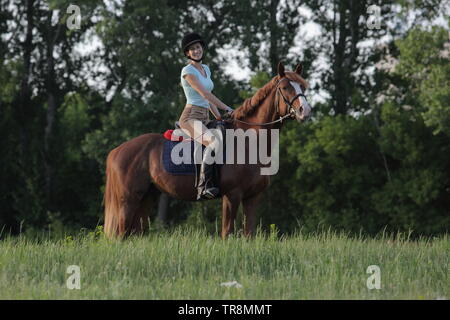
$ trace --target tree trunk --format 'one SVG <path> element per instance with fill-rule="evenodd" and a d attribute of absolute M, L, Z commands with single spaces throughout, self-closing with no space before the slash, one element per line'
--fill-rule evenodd
<path fill-rule="evenodd" d="M 276 75 L 278 66 L 279 59 L 278 50 L 279 50 L 278 45 L 278 38 L 279 34 L 278 30 L 278 26 L 276 18 L 277 10 L 279 4 L 279 0 L 270 0 L 270 30 L 269 28 L 270 36 L 269 61 L 270 61 L 272 72 L 272 76 Z"/>
<path fill-rule="evenodd" d="M 337 41 L 333 44 L 334 46 L 334 62 L 333 66 L 334 72 L 333 71 L 334 83 L 334 89 L 332 94 L 335 105 L 334 104 L 334 109 L 336 114 L 345 114 L 347 109 L 346 105 L 348 97 L 347 89 L 346 84 L 348 76 L 348 69 L 344 66 L 344 61 L 346 46 L 347 31 L 346 14 L 346 4 L 340 1 L 338 5 L 339 15 L 339 19 L 338 28 L 339 32 Z"/>
<path fill-rule="evenodd" d="M 161 193 L 159 200 L 158 208 L 158 212 L 157 217 L 163 224 L 167 224 L 168 222 L 168 214 L 169 196 L 165 193 Z"/>
<path fill-rule="evenodd" d="M 33 37 L 32 33 L 34 26 L 34 18 L 33 20 L 34 11 L 33 4 L 35 0 L 26 0 L 26 17 L 27 23 L 25 40 L 23 44 L 23 62 L 24 70 L 22 76 L 20 88 L 17 96 L 15 97 L 14 102 L 16 117 L 19 128 L 20 136 L 20 149 L 21 155 L 20 160 L 24 163 L 26 163 L 30 153 L 29 128 L 27 124 L 30 117 L 32 117 L 31 98 L 30 78 L 31 70 L 31 54 L 33 50 L 33 45 L 32 41 Z"/>
<path fill-rule="evenodd" d="M 59 105 L 59 91 L 56 80 L 55 65 L 53 54 L 56 41 L 60 31 L 61 23 L 59 23 L 55 31 L 51 23 L 53 11 L 50 11 L 48 15 L 48 21 L 47 50 L 46 54 L 47 66 L 46 78 L 45 82 L 47 94 L 47 104 L 46 125 L 44 133 L 44 165 L 45 169 L 46 193 L 47 205 L 50 212 L 53 208 L 54 175 L 55 170 L 52 152 L 52 140 L 54 133 L 54 127 L 58 105 Z"/>
<path fill-rule="evenodd" d="M 339 1 L 334 3 L 334 15 L 339 15 L 339 23 L 334 18 L 332 27 L 333 33 L 333 48 L 334 52 L 333 71 L 333 87 L 332 96 L 334 103 L 334 110 L 336 114 L 346 114 L 348 110 L 352 105 L 351 97 L 355 81 L 352 73 L 358 68 L 358 62 L 357 60 L 359 53 L 357 45 L 364 31 L 360 28 L 358 22 L 361 15 L 365 14 L 365 1 L 357 1 L 351 0 L 349 1 Z M 336 29 L 339 32 L 336 34 Z"/>

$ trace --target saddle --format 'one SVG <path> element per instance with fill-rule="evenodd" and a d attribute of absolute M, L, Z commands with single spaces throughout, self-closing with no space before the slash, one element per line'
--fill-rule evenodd
<path fill-rule="evenodd" d="M 181 128 L 178 121 L 176 121 L 174 129 L 168 130 L 163 134 L 166 139 L 164 143 L 163 152 L 163 161 L 164 169 L 169 173 L 173 175 L 195 175 L 196 178 L 195 185 L 197 185 L 198 177 L 200 169 L 200 164 L 195 164 L 195 152 L 200 152 L 195 150 L 197 145 L 197 150 L 199 144 L 194 142 Z M 171 157 L 172 149 L 181 143 L 185 144 L 190 143 L 190 148 L 185 150 L 191 150 L 190 163 L 174 163 Z M 209 129 L 219 129 L 222 133 L 222 137 L 225 137 L 225 131 L 227 124 L 223 121 L 214 119 L 206 123 L 206 127 Z M 220 169 L 223 164 L 214 164 L 214 176 L 215 182 L 220 181 Z M 223 151 L 224 158 L 222 162 L 225 163 L 225 145 L 223 145 Z M 202 146 L 201 154 L 203 154 L 205 146 Z M 180 157 L 184 156 L 181 150 Z"/>
<path fill-rule="evenodd" d="M 225 121 L 221 120 L 213 119 L 214 120 L 210 120 L 206 123 L 206 127 L 209 129 L 218 129 L 222 131 L 222 135 L 225 136 L 225 129 L 229 128 L 229 123 Z M 190 135 L 189 137 L 181 128 L 179 124 L 179 121 L 174 122 L 175 126 L 174 134 L 178 136 L 181 136 L 186 139 L 190 139 Z"/>

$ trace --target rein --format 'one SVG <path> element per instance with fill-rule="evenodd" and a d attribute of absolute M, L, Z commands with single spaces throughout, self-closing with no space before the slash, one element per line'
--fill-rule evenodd
<path fill-rule="evenodd" d="M 283 99 L 287 106 L 289 106 L 289 111 L 286 115 L 282 116 L 281 115 L 279 111 L 279 102 L 277 98 L 277 100 L 276 109 L 277 113 L 280 117 L 276 120 L 270 122 L 260 123 L 247 122 L 242 120 L 236 119 L 232 119 L 235 121 L 246 124 L 251 125 L 255 125 L 262 126 L 274 124 L 280 122 L 282 123 L 283 120 L 287 118 L 294 118 L 295 116 L 295 110 L 293 106 L 292 105 L 297 98 L 301 96 L 303 96 L 306 100 L 306 96 L 302 93 L 297 94 L 295 97 L 293 97 L 291 101 L 288 101 L 286 97 L 284 96 L 279 87 L 280 82 L 285 80 L 289 80 L 286 78 L 282 78 L 284 79 L 279 80 L 276 86 L 276 90 L 277 90 L 276 94 L 280 93 Z"/>
<path fill-rule="evenodd" d="M 294 113 L 289 113 L 284 116 L 279 118 L 279 119 L 269 122 L 263 123 L 258 123 L 248 122 L 237 119 L 232 119 L 235 121 L 246 124 L 251 125 L 257 125 L 261 126 L 274 124 L 280 122 L 281 122 L 286 118 L 292 118 L 293 114 Z"/>

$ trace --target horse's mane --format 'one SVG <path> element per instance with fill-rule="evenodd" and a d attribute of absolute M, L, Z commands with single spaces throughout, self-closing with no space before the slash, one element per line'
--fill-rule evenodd
<path fill-rule="evenodd" d="M 235 110 L 234 114 L 234 118 L 239 119 L 245 118 L 253 113 L 262 103 L 265 99 L 275 88 L 277 84 L 280 77 L 277 75 L 271 79 L 268 83 L 258 90 L 252 97 L 245 100 L 242 105 Z M 300 76 L 294 72 L 286 71 L 285 74 L 287 78 L 293 81 L 300 83 L 303 87 L 307 88 L 308 86 L 307 82 Z"/>

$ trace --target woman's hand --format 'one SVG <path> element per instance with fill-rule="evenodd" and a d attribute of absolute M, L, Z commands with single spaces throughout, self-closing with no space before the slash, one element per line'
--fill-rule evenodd
<path fill-rule="evenodd" d="M 230 108 L 229 108 L 223 116 L 224 117 L 222 117 L 224 121 L 230 121 L 232 118 L 232 114 L 233 116 L 234 110 Z"/>

